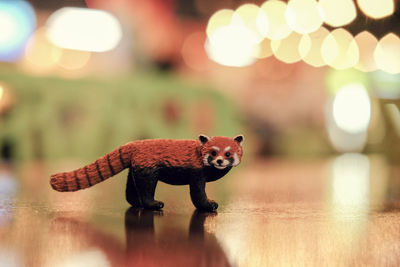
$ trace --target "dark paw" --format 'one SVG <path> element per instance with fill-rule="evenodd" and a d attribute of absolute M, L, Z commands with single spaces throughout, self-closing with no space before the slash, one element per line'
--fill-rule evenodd
<path fill-rule="evenodd" d="M 146 209 L 155 210 L 159 210 L 163 208 L 164 207 L 164 203 L 160 201 L 154 200 L 154 201 L 147 203 L 144 204 L 144 208 Z"/>
<path fill-rule="evenodd" d="M 131 206 L 133 209 L 142 209 L 143 208 L 142 205 L 131 202 L 128 201 L 128 202 Z"/>
<path fill-rule="evenodd" d="M 200 211 L 204 211 L 211 212 L 216 211 L 218 207 L 218 203 L 212 200 L 209 200 L 205 205 L 199 206 L 196 208 Z"/>

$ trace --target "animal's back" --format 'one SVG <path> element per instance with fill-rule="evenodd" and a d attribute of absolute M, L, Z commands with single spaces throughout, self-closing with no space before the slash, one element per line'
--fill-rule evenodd
<path fill-rule="evenodd" d="M 197 169 L 202 168 L 202 162 L 200 152 L 200 143 L 196 140 L 184 140 L 162 139 L 152 139 L 150 140 L 146 140 L 136 141 L 132 143 L 132 167 L 148 168 L 161 167 L 170 167 L 193 168 Z"/>

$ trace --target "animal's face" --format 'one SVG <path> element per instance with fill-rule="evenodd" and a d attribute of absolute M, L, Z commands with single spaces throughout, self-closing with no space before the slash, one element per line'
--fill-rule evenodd
<path fill-rule="evenodd" d="M 243 155 L 242 144 L 244 139 L 243 135 L 238 135 L 232 138 L 228 137 L 214 137 L 210 138 L 204 135 L 200 135 L 199 140 L 201 144 L 201 154 L 204 166 L 212 166 L 216 168 L 221 170 L 230 167 L 237 166 L 241 161 L 242 153 Z"/>

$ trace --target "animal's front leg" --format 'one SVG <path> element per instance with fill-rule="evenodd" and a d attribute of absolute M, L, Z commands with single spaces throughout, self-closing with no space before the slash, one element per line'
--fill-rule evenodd
<path fill-rule="evenodd" d="M 214 211 L 218 208 L 218 204 L 214 201 L 208 199 L 206 194 L 205 191 L 205 186 L 206 182 L 205 179 L 196 179 L 190 182 L 190 194 L 192 202 L 197 209 L 204 211 Z"/>

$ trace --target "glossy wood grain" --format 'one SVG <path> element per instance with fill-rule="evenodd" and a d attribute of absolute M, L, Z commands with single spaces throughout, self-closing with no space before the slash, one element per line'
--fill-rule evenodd
<path fill-rule="evenodd" d="M 219 213 L 197 213 L 192 206 L 187 188 L 160 184 L 156 193 L 157 198 L 165 202 L 165 209 L 160 212 L 131 209 L 124 199 L 125 173 L 89 189 L 71 193 L 61 193 L 52 191 L 48 183 L 48 177 L 55 169 L 75 167 L 82 163 L 56 164 L 35 164 L 11 168 L 3 165 L 0 172 L 0 266 L 399 266 L 400 259 L 400 172 L 398 167 L 388 165 L 383 157 L 377 155 L 367 156 L 356 154 L 348 154 L 326 159 L 300 160 L 276 159 L 245 163 L 221 180 L 207 185 L 208 196 L 220 203 Z"/>

